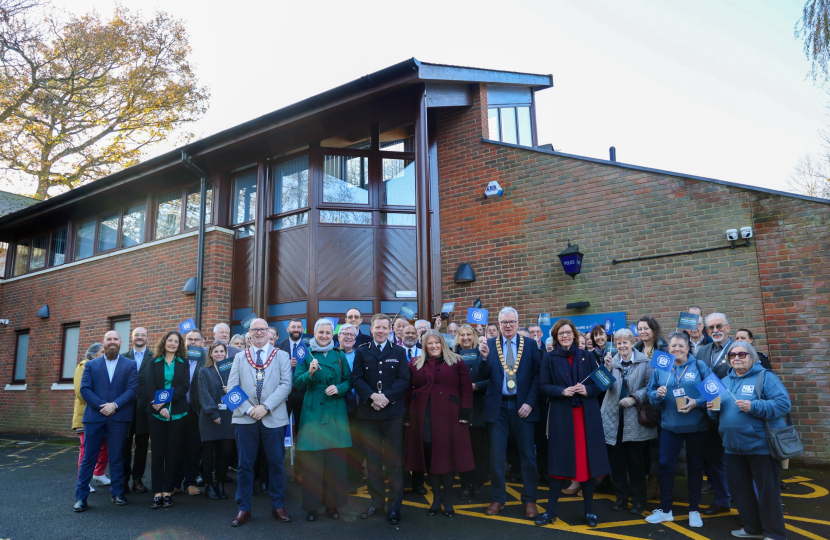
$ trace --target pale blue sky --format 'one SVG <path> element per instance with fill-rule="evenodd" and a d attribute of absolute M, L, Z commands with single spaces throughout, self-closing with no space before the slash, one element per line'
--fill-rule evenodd
<path fill-rule="evenodd" d="M 193 127 L 198 135 L 209 135 L 413 56 L 423 61 L 519 71 L 554 74 L 554 87 L 537 94 L 540 143 L 552 142 L 557 150 L 607 160 L 609 146 L 616 145 L 618 161 L 782 190 L 800 154 L 820 151 L 817 131 L 829 123 L 824 106 L 830 98 L 806 78 L 809 65 L 792 31 L 804 5 L 801 1 L 779 0 L 710 1 L 598 0 L 495 1 L 461 2 L 427 0 L 417 3 L 379 2 L 214 2 L 187 0 L 121 0 L 124 5 L 149 13 L 156 5 L 185 21 L 192 39 L 193 58 L 202 81 L 211 87 L 213 97 L 208 115 Z M 59 5 L 76 14 L 96 7 L 102 15 L 112 13 L 112 0 L 62 0 Z M 154 155 L 172 148 L 164 145 L 153 150 Z"/>

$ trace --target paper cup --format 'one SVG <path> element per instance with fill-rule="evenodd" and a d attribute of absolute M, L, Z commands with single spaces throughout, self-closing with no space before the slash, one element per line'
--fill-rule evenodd
<path fill-rule="evenodd" d="M 714 411 L 720 411 L 721 405 L 721 398 L 722 397 L 718 396 L 712 400 L 713 408 Z"/>
<path fill-rule="evenodd" d="M 687 405 L 687 400 L 686 396 L 682 396 L 684 397 L 679 397 L 675 398 L 676 400 L 677 410 L 680 411 Z"/>

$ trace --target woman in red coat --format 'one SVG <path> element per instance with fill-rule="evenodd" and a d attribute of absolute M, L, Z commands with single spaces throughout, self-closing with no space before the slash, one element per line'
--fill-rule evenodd
<path fill-rule="evenodd" d="M 445 515 L 454 517 L 451 493 L 455 473 L 469 471 L 475 468 L 468 427 L 472 414 L 473 398 L 472 383 L 468 369 L 459 356 L 451 352 L 441 334 L 435 330 L 429 330 L 422 336 L 423 354 L 410 362 L 411 386 L 407 394 L 408 412 L 409 417 L 405 446 L 405 469 L 429 474 L 433 495 L 433 502 L 428 512 L 432 516 L 441 510 L 442 502 Z M 440 487 L 443 482 L 443 497 Z"/>

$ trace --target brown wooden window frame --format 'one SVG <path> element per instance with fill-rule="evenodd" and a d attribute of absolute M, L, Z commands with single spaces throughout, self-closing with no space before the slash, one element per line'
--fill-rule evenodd
<path fill-rule="evenodd" d="M 25 371 L 24 372 L 24 379 L 16 379 L 15 376 L 17 369 L 18 354 L 20 345 L 20 337 L 23 335 L 29 335 L 29 339 L 31 338 L 30 329 L 22 329 L 15 332 L 15 346 L 12 367 L 12 384 L 26 384 Z M 27 345 L 26 366 L 28 371 L 28 359 L 29 345 Z"/>
<path fill-rule="evenodd" d="M 44 233 L 35 235 L 24 240 L 18 241 L 10 244 L 7 253 L 7 259 L 11 259 L 9 269 L 10 274 L 14 274 L 14 266 L 17 262 L 17 247 L 27 245 L 29 249 L 25 266 L 25 271 L 18 275 L 11 275 L 8 277 L 19 277 L 34 272 L 38 272 L 50 268 L 61 266 L 69 261 L 68 245 L 69 227 L 65 226 L 51 229 Z M 51 264 L 52 250 L 52 242 L 55 234 L 63 230 L 67 232 L 64 258 L 64 262 L 57 265 Z M 46 252 L 44 265 L 38 268 L 32 269 L 31 265 L 33 249 L 33 240 L 46 236 Z"/>
<path fill-rule="evenodd" d="M 64 358 L 66 351 L 66 346 L 67 330 L 74 328 L 78 328 L 79 332 L 78 350 L 75 357 L 80 356 L 81 351 L 80 348 L 80 321 L 76 322 L 66 323 L 62 325 L 62 341 L 58 379 L 62 383 L 74 382 L 74 369 L 71 377 L 64 377 L 63 369 L 64 367 Z M 76 368 L 77 366 L 77 357 L 76 359 Z"/>

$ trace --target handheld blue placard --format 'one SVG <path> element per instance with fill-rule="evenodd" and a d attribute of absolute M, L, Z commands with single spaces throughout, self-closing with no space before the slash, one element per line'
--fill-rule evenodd
<path fill-rule="evenodd" d="M 184 321 L 183 321 L 178 324 L 178 330 L 183 336 L 195 328 L 195 322 L 193 318 L 190 318 Z"/>
<path fill-rule="evenodd" d="M 200 361 L 204 359 L 206 353 L 206 349 L 201 347 L 189 345 L 187 347 L 187 360 Z"/>
<path fill-rule="evenodd" d="M 294 357 L 300 365 L 310 354 L 310 352 L 306 344 L 301 340 L 299 344 L 294 348 Z"/>
<path fill-rule="evenodd" d="M 411 308 L 408 304 L 404 303 L 400 308 L 399 313 L 408 319 L 414 319 L 416 314 L 415 310 Z"/>
<path fill-rule="evenodd" d="M 474 324 L 478 324 L 487 325 L 488 321 L 488 310 L 480 308 L 468 308 L 467 318 L 466 322 Z"/>
<path fill-rule="evenodd" d="M 708 402 L 713 400 L 728 390 L 722 383 L 720 379 L 716 374 L 712 373 L 705 379 L 694 387 L 699 391 L 701 396 Z"/>
<path fill-rule="evenodd" d="M 441 314 L 442 318 L 447 318 L 454 310 L 455 302 L 448 302 L 443 304 L 441 310 Z"/>
<path fill-rule="evenodd" d="M 170 389 L 165 389 L 157 390 L 155 394 L 154 400 L 154 404 L 158 405 L 159 404 L 168 403 L 172 402 L 173 390 L 172 388 Z"/>
<path fill-rule="evenodd" d="M 639 337 L 639 334 L 637 324 L 631 324 L 629 328 L 632 333 L 635 337 Z"/>
<path fill-rule="evenodd" d="M 551 314 L 549 313 L 540 313 L 538 317 L 538 321 L 537 322 L 539 326 L 551 326 Z"/>
<path fill-rule="evenodd" d="M 589 377 L 599 386 L 601 390 L 605 391 L 617 380 L 604 365 L 600 365 Z"/>
<path fill-rule="evenodd" d="M 221 398 L 221 401 L 226 404 L 231 411 L 235 411 L 242 403 L 248 400 L 248 395 L 238 386 L 237 385 Z"/>
<path fill-rule="evenodd" d="M 482 303 L 480 297 L 474 301 L 473 306 L 475 308 L 482 308 Z"/>
<path fill-rule="evenodd" d="M 248 331 L 253 321 L 258 318 L 256 314 L 255 313 L 251 313 L 251 314 L 244 318 L 240 323 L 246 331 Z"/>
<path fill-rule="evenodd" d="M 650 366 L 658 370 L 666 371 L 666 372 L 670 371 L 676 357 L 672 354 L 657 350 L 653 355 L 650 364 Z"/>
<path fill-rule="evenodd" d="M 696 330 L 698 326 L 700 318 L 700 315 L 685 312 L 681 312 L 678 319 L 677 328 L 683 330 Z"/>

